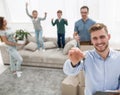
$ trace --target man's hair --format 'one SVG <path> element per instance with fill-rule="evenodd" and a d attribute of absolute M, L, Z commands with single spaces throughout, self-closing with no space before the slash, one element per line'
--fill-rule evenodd
<path fill-rule="evenodd" d="M 58 10 L 57 13 L 62 13 L 62 10 Z"/>
<path fill-rule="evenodd" d="M 32 13 L 32 15 L 35 11 L 37 14 L 37 10 L 33 10 Z"/>
<path fill-rule="evenodd" d="M 104 28 L 104 29 L 108 35 L 108 31 L 106 25 L 105 25 L 102 23 L 97 23 L 93 25 L 92 25 L 89 30 L 90 33 L 94 32 L 98 30 L 100 30 Z"/>
<path fill-rule="evenodd" d="M 80 9 L 80 10 L 86 8 L 89 13 L 89 9 L 88 6 L 82 6 Z"/>

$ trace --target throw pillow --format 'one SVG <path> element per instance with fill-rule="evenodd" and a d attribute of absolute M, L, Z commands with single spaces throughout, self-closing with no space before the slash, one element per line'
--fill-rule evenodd
<path fill-rule="evenodd" d="M 68 54 L 68 53 L 71 48 L 76 46 L 77 44 L 76 40 L 72 40 L 68 42 L 65 46 L 63 50 L 63 54 L 65 55 Z"/>
<path fill-rule="evenodd" d="M 55 43 L 51 41 L 46 41 L 48 42 L 44 42 L 44 45 L 45 49 L 49 49 L 56 48 L 57 47 Z"/>
<path fill-rule="evenodd" d="M 33 42 L 28 43 L 25 47 L 24 45 L 24 49 L 34 51 L 37 49 L 37 44 Z"/>
<path fill-rule="evenodd" d="M 35 37 L 29 35 L 28 37 L 28 41 L 31 42 L 36 42 L 36 41 Z"/>

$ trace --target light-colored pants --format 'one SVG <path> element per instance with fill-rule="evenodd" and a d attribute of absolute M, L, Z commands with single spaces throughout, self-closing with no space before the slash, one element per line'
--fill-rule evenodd
<path fill-rule="evenodd" d="M 35 30 L 35 33 L 36 41 L 38 49 L 40 49 L 41 46 L 44 50 L 44 45 L 43 41 L 42 36 L 43 31 L 39 31 Z"/>
<path fill-rule="evenodd" d="M 23 59 L 19 53 L 18 52 L 16 48 L 14 47 L 9 47 L 11 48 L 7 48 L 8 53 L 9 51 L 10 61 L 10 67 L 11 71 L 14 71 L 21 70 L 21 65 L 23 61 Z"/>

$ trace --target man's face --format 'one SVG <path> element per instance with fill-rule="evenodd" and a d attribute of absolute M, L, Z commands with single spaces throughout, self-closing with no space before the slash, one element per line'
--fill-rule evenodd
<path fill-rule="evenodd" d="M 33 12 L 32 14 L 33 18 L 37 18 L 38 14 L 37 12 Z"/>
<path fill-rule="evenodd" d="M 84 19 L 88 18 L 88 12 L 87 8 L 84 8 L 80 10 L 81 14 L 81 17 Z"/>
<path fill-rule="evenodd" d="M 58 18 L 61 18 L 62 14 L 63 13 L 57 13 Z"/>
<path fill-rule="evenodd" d="M 105 30 L 104 31 L 104 27 L 103 29 L 95 31 L 91 33 L 91 40 L 96 50 L 101 53 L 108 49 L 109 42 L 110 36 L 110 34 L 107 34 Z"/>

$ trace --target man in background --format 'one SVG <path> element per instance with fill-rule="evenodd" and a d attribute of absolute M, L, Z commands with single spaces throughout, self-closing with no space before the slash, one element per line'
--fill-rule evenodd
<path fill-rule="evenodd" d="M 90 27 L 94 24 L 95 24 L 95 21 L 91 20 L 93 19 L 88 18 L 89 10 L 90 9 L 86 6 L 82 6 L 80 9 L 81 16 L 82 18 L 75 23 L 74 30 L 74 34 L 73 35 L 76 40 L 80 42 L 80 45 L 91 45 L 90 36 L 89 31 L 88 31 Z M 76 34 L 76 31 L 78 35 L 74 35 Z"/>

